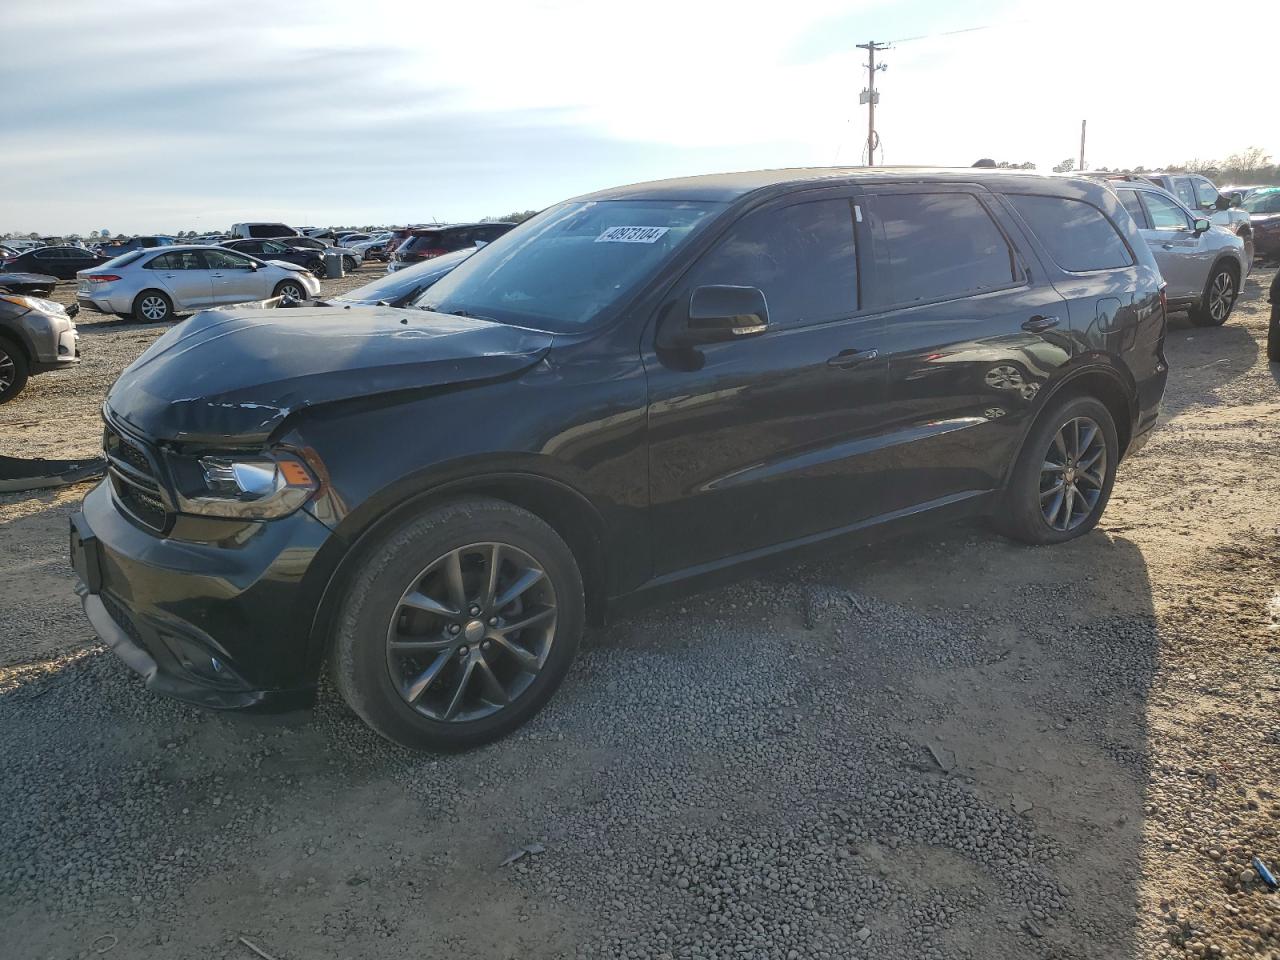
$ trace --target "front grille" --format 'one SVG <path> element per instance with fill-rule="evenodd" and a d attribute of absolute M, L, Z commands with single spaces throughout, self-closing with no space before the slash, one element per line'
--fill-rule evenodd
<path fill-rule="evenodd" d="M 103 447 L 108 463 L 108 471 L 117 502 L 140 523 L 157 531 L 163 531 L 169 519 L 153 459 L 143 442 L 124 434 L 108 423 L 104 430 Z"/>

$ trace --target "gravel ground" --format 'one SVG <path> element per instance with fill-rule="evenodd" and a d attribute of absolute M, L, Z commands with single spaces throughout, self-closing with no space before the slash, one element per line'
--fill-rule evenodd
<path fill-rule="evenodd" d="M 1166 419 L 1147 448 L 1126 463 L 1100 529 L 1062 548 L 1017 547 L 974 523 L 873 547 L 660 606 L 589 636 L 572 675 L 548 709 L 512 739 L 460 757 L 417 756 L 380 742 L 327 692 L 311 714 L 281 718 L 213 715 L 155 698 L 95 643 L 75 604 L 64 556 L 66 520 L 85 488 L 0 499 L 0 743 L 0 810 L 0 919 L 12 957 L 254 958 L 241 935 L 281 960 L 348 957 L 605 958 L 1119 958 L 1280 956 L 1280 900 L 1245 870 L 1252 854 L 1280 863 L 1280 584 L 1275 503 L 1280 492 L 1280 376 L 1261 350 L 1270 270 L 1256 270 L 1228 326 L 1205 331 L 1172 321 Z M 88 322 L 82 370 L 43 378 L 0 414 L 0 445 L 27 453 L 91 454 L 98 443 L 97 406 L 114 373 L 160 331 L 133 325 Z"/>

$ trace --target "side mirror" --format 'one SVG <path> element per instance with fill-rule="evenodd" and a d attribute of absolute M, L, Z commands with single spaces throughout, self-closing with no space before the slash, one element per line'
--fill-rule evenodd
<path fill-rule="evenodd" d="M 1194 221 L 1194 232 L 1198 235 L 1205 233 L 1211 228 L 1211 221 L 1203 218 L 1199 218 Z"/>
<path fill-rule="evenodd" d="M 1215 209 L 1220 211 L 1228 209 L 1233 206 L 1234 206 L 1239 202 L 1229 197 L 1222 195 L 1218 195 L 1214 205 Z"/>
<path fill-rule="evenodd" d="M 696 288 L 691 294 L 686 316 L 673 315 L 662 338 L 668 346 L 688 346 L 727 341 L 761 334 L 768 329 L 768 309 L 763 291 L 756 287 L 723 285 L 709 285 Z"/>

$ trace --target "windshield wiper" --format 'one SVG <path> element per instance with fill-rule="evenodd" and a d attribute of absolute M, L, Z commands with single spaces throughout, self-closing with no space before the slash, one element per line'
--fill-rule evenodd
<path fill-rule="evenodd" d="M 444 311 L 449 315 L 472 319 L 479 319 L 484 321 L 497 323 L 498 321 L 494 318 L 473 313 L 468 310 L 461 310 Z M 429 306 L 424 306 L 419 309 L 427 310 L 431 310 Z"/>

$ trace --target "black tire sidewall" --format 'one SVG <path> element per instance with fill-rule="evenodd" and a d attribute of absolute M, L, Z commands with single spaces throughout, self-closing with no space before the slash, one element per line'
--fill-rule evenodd
<path fill-rule="evenodd" d="M 553 529 L 534 515 L 503 501 L 472 498 L 438 505 L 388 532 L 364 559 L 340 606 L 331 645 L 331 667 L 337 687 L 354 711 L 381 735 L 409 748 L 443 751 L 461 750 L 497 739 L 523 724 L 543 706 L 562 682 L 575 656 L 586 615 L 581 576 L 571 551 Z M 399 696 L 386 667 L 386 632 L 393 608 L 413 578 L 440 556 L 457 547 L 492 540 L 510 543 L 539 560 L 556 590 L 557 614 L 556 634 L 551 653 L 530 687 L 511 705 L 481 720 L 457 723 L 435 721 L 416 712 Z"/>
<path fill-rule="evenodd" d="M 345 271 L 350 272 L 354 271 L 358 266 L 354 258 L 349 256 L 344 256 L 343 261 Z"/>
<path fill-rule="evenodd" d="M 0 391 L 0 403 L 4 403 L 15 397 L 24 389 L 29 377 L 29 367 L 25 354 L 18 345 L 6 337 L 0 336 L 0 351 L 7 355 L 13 362 L 15 370 L 14 380 L 8 387 Z"/>
<path fill-rule="evenodd" d="M 1240 296 L 1241 281 L 1226 263 L 1220 262 L 1214 266 L 1210 273 L 1199 305 L 1193 310 L 1189 311 L 1189 317 L 1194 325 L 1204 327 L 1214 327 L 1224 325 L 1231 315 Z M 1214 320 L 1210 312 L 1209 305 L 1211 292 L 1215 279 L 1224 272 L 1231 278 L 1234 286 L 1234 293 L 1232 301 L 1222 319 Z"/>
<path fill-rule="evenodd" d="M 174 316 L 174 305 L 172 299 L 163 291 L 155 289 L 148 289 L 143 291 L 136 296 L 131 314 L 133 321 L 141 323 L 160 323 L 172 320 Z M 163 317 L 156 319 L 149 318 L 142 314 L 141 309 L 142 301 L 151 296 L 159 296 L 166 305 L 167 311 Z"/>
<path fill-rule="evenodd" d="M 1102 402 L 1092 397 L 1074 396 L 1053 402 L 1037 420 L 1026 439 L 1002 501 L 996 520 L 1002 531 L 1013 538 L 1032 544 L 1062 543 L 1088 533 L 1097 525 L 1106 508 L 1115 480 L 1119 458 L 1119 449 L 1116 427 L 1110 411 Z M 1100 497 L 1091 516 L 1076 528 L 1064 531 L 1055 530 L 1044 519 L 1039 500 L 1040 473 L 1044 455 L 1057 431 L 1066 422 L 1080 416 L 1091 418 L 1102 429 L 1108 462 L 1108 467 Z"/>
<path fill-rule="evenodd" d="M 1280 362 L 1280 306 L 1273 307 L 1268 327 L 1267 353 L 1269 361 Z"/>

